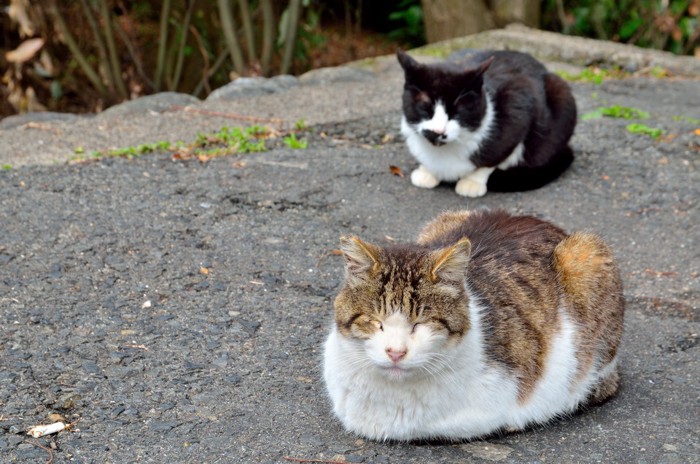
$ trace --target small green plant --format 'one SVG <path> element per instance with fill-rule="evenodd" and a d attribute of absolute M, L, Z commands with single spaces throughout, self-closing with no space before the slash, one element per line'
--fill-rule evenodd
<path fill-rule="evenodd" d="M 74 153 L 79 155 L 84 153 L 84 150 L 82 146 L 79 146 L 74 149 Z"/>
<path fill-rule="evenodd" d="M 283 142 L 291 149 L 306 149 L 309 143 L 304 139 L 297 139 L 296 134 L 292 133 L 283 138 Z"/>
<path fill-rule="evenodd" d="M 628 132 L 635 134 L 644 134 L 656 139 L 660 138 L 663 134 L 663 130 L 659 128 L 652 128 L 646 125 L 638 123 L 630 123 L 626 128 Z"/>
<path fill-rule="evenodd" d="M 7 171 L 8 171 L 12 169 L 12 166 L 9 164 L 3 164 L 2 166 L 2 170 Z"/>
<path fill-rule="evenodd" d="M 692 117 L 678 115 L 671 118 L 675 121 L 679 121 L 686 122 L 697 125 L 700 125 L 700 119 Z"/>
<path fill-rule="evenodd" d="M 396 27 L 389 32 L 389 37 L 395 40 L 406 42 L 414 46 L 418 46 L 426 44 L 424 24 L 424 18 L 422 6 L 420 0 L 403 0 L 396 6 L 397 10 L 389 14 L 389 19 Z"/>
<path fill-rule="evenodd" d="M 132 158 L 159 151 L 166 151 L 170 150 L 171 146 L 170 142 L 164 141 L 123 148 L 119 149 L 111 150 L 103 154 L 103 156 L 122 157 Z"/>
<path fill-rule="evenodd" d="M 295 130 L 300 131 L 306 130 L 308 126 L 307 125 L 304 119 L 300 119 L 296 121 L 294 126 L 295 128 Z"/>
<path fill-rule="evenodd" d="M 271 129 L 256 125 L 245 128 L 224 126 L 216 133 L 198 134 L 195 142 L 189 149 L 185 148 L 184 151 L 189 151 L 196 156 L 201 155 L 207 157 L 221 156 L 236 153 L 240 154 L 265 151 L 267 148 L 263 137 L 269 135 Z"/>
<path fill-rule="evenodd" d="M 628 120 L 633 119 L 649 119 L 649 113 L 645 111 L 634 108 L 617 105 L 613 105 L 608 107 L 601 107 L 591 112 L 586 113 L 581 116 L 581 120 L 586 120 L 595 119 L 603 117 L 619 118 Z"/>
<path fill-rule="evenodd" d="M 577 74 L 573 74 L 563 70 L 555 71 L 559 76 L 568 81 L 583 82 L 588 82 L 599 86 L 605 79 L 620 79 L 629 75 L 629 74 L 618 68 L 609 69 L 594 67 L 587 67 Z"/>
<path fill-rule="evenodd" d="M 698 15 L 698 4 L 696 0 L 668 0 L 662 1 L 640 0 L 629 1 L 593 0 L 548 0 L 543 2 L 542 17 L 542 28 L 575 35 L 632 44 L 639 46 L 667 50 L 679 54 L 693 54 L 694 49 L 700 42 L 700 38 L 697 33 Z"/>
<path fill-rule="evenodd" d="M 210 133 L 199 133 L 191 143 L 162 141 L 106 151 L 95 151 L 91 153 L 91 158 L 98 159 L 109 157 L 125 157 L 131 159 L 148 153 L 161 152 L 171 152 L 174 158 L 183 160 L 192 158 L 196 158 L 203 162 L 215 157 L 236 154 L 262 152 L 267 150 L 266 139 L 281 135 L 270 127 L 256 125 L 245 127 L 223 127 L 218 131 Z M 287 132 L 282 141 L 289 147 L 295 149 L 307 148 L 307 140 L 297 138 L 294 132 Z M 306 126 L 304 122 L 301 120 L 296 123 L 297 131 Z M 74 161 L 83 161 L 85 156 L 77 156 Z"/>

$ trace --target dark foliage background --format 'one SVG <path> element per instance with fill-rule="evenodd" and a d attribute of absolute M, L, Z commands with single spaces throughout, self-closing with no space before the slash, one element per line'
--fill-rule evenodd
<path fill-rule="evenodd" d="M 421 0 L 397 0 L 377 2 L 357 0 L 28 0 L 3 0 L 0 4 L 0 116 L 33 111 L 95 112 L 125 100 L 165 90 L 188 93 L 203 98 L 214 89 L 240 76 L 268 76 L 287 73 L 300 74 L 310 69 L 393 52 L 398 47 L 411 48 L 425 43 L 424 16 Z M 541 28 L 567 33 L 623 42 L 685 54 L 700 54 L 700 0 L 546 0 L 541 2 Z"/>

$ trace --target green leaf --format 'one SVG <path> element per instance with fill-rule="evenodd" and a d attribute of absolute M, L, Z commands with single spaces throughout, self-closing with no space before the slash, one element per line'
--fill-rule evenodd
<path fill-rule="evenodd" d="M 641 18 L 631 18 L 624 23 L 621 27 L 619 31 L 620 38 L 623 40 L 626 40 L 632 36 L 639 28 L 645 21 Z"/>
<path fill-rule="evenodd" d="M 603 117 L 602 110 L 599 108 L 591 112 L 586 113 L 582 115 L 581 116 L 581 121 L 585 121 L 593 119 L 598 119 Z"/>
<path fill-rule="evenodd" d="M 663 130 L 659 128 L 654 128 L 638 123 L 633 123 L 626 126 L 627 131 L 634 134 L 644 134 L 657 139 L 663 135 Z"/>

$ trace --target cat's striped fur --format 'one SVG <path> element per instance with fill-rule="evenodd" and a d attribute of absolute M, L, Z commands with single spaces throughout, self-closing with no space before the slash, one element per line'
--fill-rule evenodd
<path fill-rule="evenodd" d="M 617 351 L 622 332 L 624 305 L 620 275 L 608 246 L 596 235 L 578 232 L 569 235 L 554 225 L 529 216 L 512 216 L 502 211 L 445 212 L 423 229 L 416 243 L 381 247 L 352 237 L 341 240 L 346 263 L 346 281 L 335 301 L 336 321 L 325 346 L 324 377 L 336 414 L 348 429 L 369 438 L 407 440 L 427 438 L 466 439 L 504 429 L 520 429 L 576 410 L 583 404 L 604 401 L 618 389 Z"/>

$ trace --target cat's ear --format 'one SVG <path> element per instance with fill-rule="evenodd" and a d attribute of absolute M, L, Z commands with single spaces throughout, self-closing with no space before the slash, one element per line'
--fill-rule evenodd
<path fill-rule="evenodd" d="M 463 238 L 454 245 L 440 249 L 432 253 L 432 257 L 433 261 L 430 274 L 431 279 L 435 282 L 441 280 L 452 282 L 460 282 L 464 280 L 471 253 L 471 243 L 469 239 Z"/>
<path fill-rule="evenodd" d="M 407 73 L 420 67 L 419 62 L 414 59 L 402 50 L 400 48 L 397 52 L 397 58 L 401 66 L 404 70 Z"/>
<path fill-rule="evenodd" d="M 340 249 L 345 260 L 346 266 L 346 278 L 352 282 L 363 281 L 368 277 L 370 272 L 378 269 L 380 251 L 379 247 L 369 243 L 364 242 L 357 237 L 353 236 L 341 237 L 340 241 L 341 245 Z"/>
<path fill-rule="evenodd" d="M 480 64 L 476 69 L 476 75 L 479 76 L 483 75 L 484 72 L 488 69 L 495 59 L 495 56 L 491 56 Z"/>
<path fill-rule="evenodd" d="M 487 70 L 493 62 L 495 60 L 495 56 L 491 56 L 475 68 L 466 71 L 466 75 L 472 88 L 480 88 L 483 83 L 483 75 Z"/>

